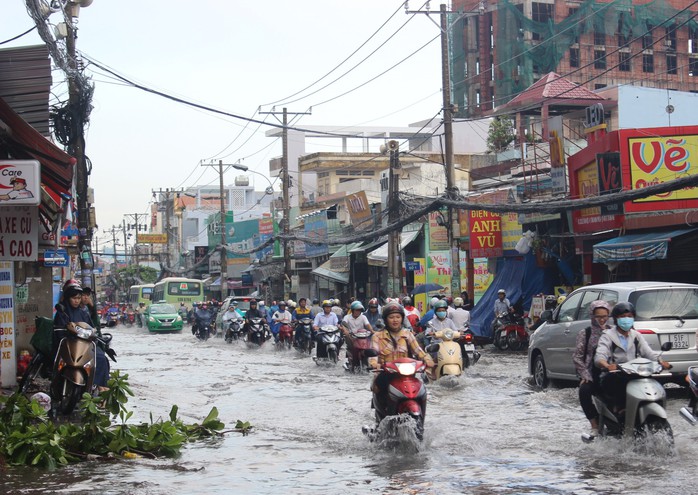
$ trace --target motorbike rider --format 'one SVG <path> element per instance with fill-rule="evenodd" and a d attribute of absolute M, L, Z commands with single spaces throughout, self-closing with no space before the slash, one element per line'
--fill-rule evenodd
<path fill-rule="evenodd" d="M 505 313 L 509 313 L 513 310 L 512 306 L 510 302 L 506 297 L 506 291 L 503 289 L 499 289 L 497 294 L 497 298 L 494 303 L 493 309 L 495 318 L 497 318 L 500 314 Z"/>
<path fill-rule="evenodd" d="M 607 323 L 612 307 L 606 302 L 599 299 L 591 302 L 589 309 L 591 320 L 591 326 L 584 329 L 578 333 L 573 360 L 580 381 L 579 388 L 579 398 L 580 404 L 590 424 L 590 437 L 598 436 L 598 421 L 599 415 L 591 397 L 598 392 L 598 368 L 594 368 L 594 355 L 600 338 L 604 331 L 612 327 Z"/>
<path fill-rule="evenodd" d="M 404 296 L 401 301 L 407 318 L 409 322 L 411 327 L 416 331 L 421 316 L 418 309 L 412 305 L 412 299 L 408 296 Z"/>
<path fill-rule="evenodd" d="M 434 315 L 434 306 L 440 299 L 437 297 L 433 297 L 430 301 L 430 308 L 422 318 L 419 322 L 419 326 L 422 328 L 426 328 L 427 324 L 433 319 Z"/>
<path fill-rule="evenodd" d="M 211 323 L 213 318 L 213 314 L 210 310 L 207 303 L 205 302 L 200 305 L 197 308 L 194 315 L 195 322 L 195 326 L 196 330 L 192 329 L 192 333 L 198 333 L 198 329 L 203 325 L 207 323 Z"/>
<path fill-rule="evenodd" d="M 239 316 L 236 310 L 235 304 L 229 304 L 227 311 L 223 315 L 221 320 L 223 328 L 227 330 L 228 326 L 229 326 L 230 322 L 238 318 Z"/>
<path fill-rule="evenodd" d="M 290 325 L 292 320 L 292 316 L 290 312 L 286 309 L 286 302 L 280 301 L 278 304 L 279 309 L 272 316 L 273 325 L 271 330 L 274 337 L 275 342 L 278 342 L 278 335 L 280 327 L 285 324 Z"/>
<path fill-rule="evenodd" d="M 91 296 L 92 292 L 91 288 L 84 286 L 82 294 L 81 307 L 86 309 L 92 321 L 91 327 L 92 325 L 98 332 L 101 328 L 100 322 L 100 318 L 98 314 L 95 306 Z"/>
<path fill-rule="evenodd" d="M 328 300 L 324 300 L 322 304 L 323 312 L 322 312 L 315 316 L 313 323 L 313 332 L 314 330 L 313 338 L 315 338 L 316 333 L 322 326 L 329 325 L 338 326 L 339 322 L 336 314 L 332 310 L 333 303 Z M 322 344 L 321 339 L 317 339 L 318 345 L 316 355 L 317 358 L 326 358 L 327 354 L 325 346 Z"/>
<path fill-rule="evenodd" d="M 470 320 L 470 312 L 464 308 L 464 300 L 460 297 L 456 297 L 454 300 L 454 309 L 450 317 L 458 330 L 466 328 L 469 324 Z"/>
<path fill-rule="evenodd" d="M 92 319 L 88 311 L 81 306 L 83 298 L 83 289 L 80 283 L 74 279 L 69 279 L 64 285 L 60 303 L 57 308 L 54 318 L 54 329 L 65 329 L 69 323 L 85 323 L 91 326 L 93 325 Z M 96 347 L 96 368 L 94 374 L 94 384 L 100 392 L 106 390 L 110 371 L 110 366 L 104 351 L 98 344 Z M 61 339 L 66 335 L 66 331 L 54 331 L 53 352 L 55 357 Z M 101 337 L 101 333 L 98 327 L 95 327 L 97 335 Z"/>
<path fill-rule="evenodd" d="M 374 333 L 372 339 L 372 348 L 378 353 L 377 357 L 369 357 L 369 365 L 375 369 L 380 370 L 385 363 L 394 361 L 400 358 L 411 357 L 424 361 L 429 368 L 434 368 L 434 362 L 430 355 L 421 348 L 413 333 L 403 328 L 403 321 L 405 317 L 404 309 L 398 303 L 390 303 L 383 306 L 382 318 L 386 325 L 385 329 Z M 372 390 L 380 397 L 385 397 L 390 379 L 390 374 L 381 371 L 374 380 Z"/>
<path fill-rule="evenodd" d="M 341 321 L 344 315 L 344 312 L 341 307 L 341 302 L 340 300 L 335 298 L 331 300 L 332 304 L 332 312 L 336 314 L 339 321 L 340 320 Z"/>
<path fill-rule="evenodd" d="M 379 306 L 377 298 L 371 298 L 368 303 L 368 309 L 364 313 L 364 315 L 367 319 L 372 328 L 374 328 L 376 323 L 381 317 L 379 310 Z"/>
<path fill-rule="evenodd" d="M 263 318 L 266 322 L 266 316 L 263 312 L 258 309 L 258 304 L 256 299 L 251 299 L 249 302 L 249 308 L 245 314 L 245 320 L 244 331 L 246 334 L 249 330 L 250 319 L 255 318 Z"/>
<path fill-rule="evenodd" d="M 312 302 L 311 311 L 313 315 L 316 315 L 322 312 L 322 308 L 320 305 L 320 301 L 317 299 L 313 299 Z M 300 305 L 300 301 L 299 299 L 299 303 Z"/>
<path fill-rule="evenodd" d="M 308 318 L 313 319 L 314 315 L 313 311 L 307 307 L 307 299 L 303 297 L 298 300 L 298 307 L 293 310 L 292 315 L 292 320 L 294 321 L 303 318 Z"/>
<path fill-rule="evenodd" d="M 612 409 L 619 413 L 623 412 L 625 405 L 625 388 L 629 380 L 628 374 L 610 372 L 618 370 L 618 365 L 639 357 L 657 361 L 665 369 L 670 369 L 671 365 L 667 362 L 659 359 L 660 353 L 652 350 L 641 333 L 634 329 L 635 308 L 631 302 L 619 302 L 612 308 L 611 315 L 615 326 L 605 331 L 599 339 L 593 363 L 601 370 L 600 383 L 600 388 L 604 395 L 610 399 Z"/>

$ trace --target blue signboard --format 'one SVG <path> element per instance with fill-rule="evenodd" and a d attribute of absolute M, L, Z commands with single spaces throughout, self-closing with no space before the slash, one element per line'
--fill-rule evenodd
<path fill-rule="evenodd" d="M 306 237 L 311 240 L 324 241 L 327 239 L 327 233 L 328 229 L 327 222 L 327 212 L 324 210 L 308 216 L 305 220 L 305 227 L 304 229 Z M 329 252 L 327 243 L 317 244 L 306 243 L 305 248 L 305 255 L 308 257 L 315 257 L 325 255 Z"/>
<path fill-rule="evenodd" d="M 421 270 L 421 266 L 420 262 L 416 261 L 408 261 L 406 262 L 405 263 L 405 267 L 406 271 L 419 271 Z"/>
<path fill-rule="evenodd" d="M 65 249 L 61 249 L 51 250 L 47 249 L 44 253 L 44 266 L 48 267 L 69 266 L 69 257 L 67 252 Z"/>

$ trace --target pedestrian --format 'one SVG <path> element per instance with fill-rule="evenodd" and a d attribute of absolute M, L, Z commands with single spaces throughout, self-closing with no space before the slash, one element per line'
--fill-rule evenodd
<path fill-rule="evenodd" d="M 592 324 L 579 332 L 576 341 L 576 347 L 573 356 L 573 362 L 580 381 L 579 388 L 579 400 L 583 411 L 590 424 L 590 437 L 598 436 L 598 423 L 599 415 L 591 397 L 598 392 L 598 368 L 594 368 L 594 355 L 600 338 L 604 331 L 612 327 L 608 322 L 611 309 L 610 305 L 602 300 L 596 300 L 591 302 L 589 309 Z"/>

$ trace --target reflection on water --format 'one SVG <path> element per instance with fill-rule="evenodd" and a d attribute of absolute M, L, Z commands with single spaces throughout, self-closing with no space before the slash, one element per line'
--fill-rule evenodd
<path fill-rule="evenodd" d="M 587 425 L 577 401 L 577 390 L 571 387 L 536 393 L 528 383 L 525 354 L 510 354 L 485 350 L 482 359 L 461 377 L 430 383 L 424 440 L 417 450 L 407 437 L 397 444 L 371 443 L 362 433 L 361 426 L 374 424 L 370 403 L 370 375 L 349 375 L 339 366 L 319 365 L 294 351 L 276 351 L 270 346 L 248 350 L 243 343 L 225 344 L 220 338 L 198 343 L 186 329 L 181 335 L 150 335 L 141 330 L 117 328 L 113 343 L 119 354 L 118 367 L 128 373 L 136 397 L 129 402 L 136 422 L 167 416 L 172 404 L 178 404 L 181 417 L 189 422 L 201 421 L 213 406 L 218 407 L 220 419 L 230 426 L 239 418 L 255 425 L 251 435 L 226 434 L 223 438 L 188 445 L 179 458 L 85 463 L 50 472 L 26 468 L 6 468 L 1 474 L 3 493 L 77 493 L 171 495 L 177 493 L 341 493 L 606 494 L 673 494 L 690 492 L 698 452 L 694 430 L 677 415 L 687 395 L 671 391 L 668 410 L 675 437 L 675 451 L 653 448 L 640 449 L 632 442 L 602 440 L 586 445 L 579 438 Z"/>

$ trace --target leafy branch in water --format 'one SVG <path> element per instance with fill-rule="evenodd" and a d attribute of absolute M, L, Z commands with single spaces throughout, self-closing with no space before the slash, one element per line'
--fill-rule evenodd
<path fill-rule="evenodd" d="M 218 418 L 218 410 L 214 406 L 201 424 L 185 424 L 178 416 L 178 407 L 174 404 L 167 420 L 153 420 L 152 413 L 149 422 L 135 425 L 127 423 L 133 413 L 126 408 L 128 397 L 134 395 L 128 384 L 128 374 L 121 375 L 118 369 L 110 374 L 109 389 L 94 397 L 84 393 L 79 410 L 80 423 L 58 423 L 49 419 L 46 412 L 37 401 L 30 401 L 18 392 L 8 397 L 0 397 L 0 465 L 32 465 L 53 469 L 58 466 L 97 456 L 123 455 L 128 458 L 135 455 L 176 457 L 186 443 L 224 434 L 224 425 Z M 249 423 L 238 420 L 234 430 L 246 435 L 252 427 Z"/>

